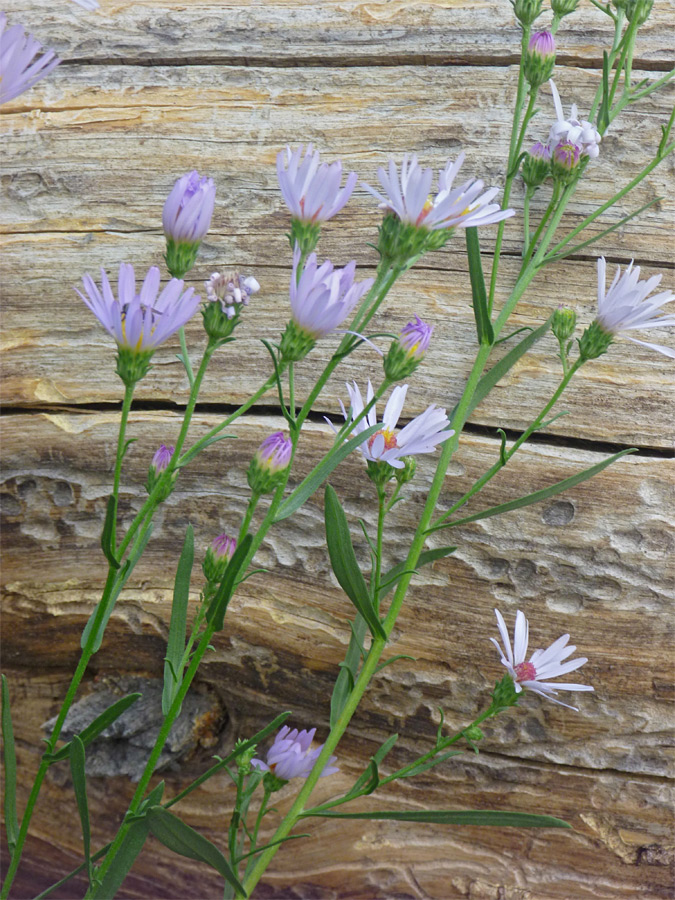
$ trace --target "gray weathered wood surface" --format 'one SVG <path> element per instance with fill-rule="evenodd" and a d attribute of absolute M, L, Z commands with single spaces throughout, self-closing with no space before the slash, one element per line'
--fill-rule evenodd
<path fill-rule="evenodd" d="M 3 642 L 15 711 L 23 805 L 37 761 L 42 723 L 55 713 L 76 660 L 81 629 L 99 595 L 104 574 L 97 540 L 112 473 L 119 382 L 113 374 L 114 349 L 72 290 L 84 271 L 114 270 L 122 258 L 142 267 L 161 260 L 160 208 L 175 177 L 192 166 L 215 177 L 219 189 L 214 223 L 191 278 L 198 284 L 215 268 L 236 266 L 255 273 L 262 285 L 231 348 L 217 357 L 206 381 L 194 434 L 207 429 L 258 385 L 268 366 L 257 337 L 276 338 L 287 318 L 287 216 L 275 183 L 274 157 L 282 145 L 312 139 L 328 158 L 339 156 L 372 184 L 378 164 L 411 149 L 437 168 L 465 147 L 467 174 L 501 182 L 519 35 L 506 2 L 189 2 L 119 0 L 94 16 L 65 1 L 17 0 L 8 11 L 68 59 L 48 80 L 3 108 L 0 203 L 3 363 Z M 664 900 L 672 895 L 673 507 L 672 362 L 624 340 L 577 378 L 560 407 L 570 411 L 519 455 L 470 509 L 485 507 L 562 479 L 625 445 L 641 451 L 553 502 L 463 527 L 436 543 L 458 542 L 459 551 L 416 578 L 392 651 L 416 656 L 382 671 L 339 749 L 341 773 L 319 787 L 323 798 L 349 785 L 387 734 L 401 734 L 393 762 L 402 764 L 431 742 L 442 706 L 450 726 L 460 727 L 482 709 L 500 667 L 491 644 L 494 606 L 531 616 L 533 642 L 545 643 L 567 629 L 589 662 L 582 672 L 597 692 L 578 696 L 578 714 L 532 699 L 488 729 L 482 751 L 388 790 L 378 808 L 475 807 L 546 811 L 569 819 L 574 833 L 444 829 L 385 823 L 315 822 L 313 838 L 279 853 L 258 892 L 267 898 L 393 898 L 499 900 Z M 321 503 L 318 497 L 265 541 L 256 561 L 270 571 L 243 584 L 200 680 L 225 709 L 213 749 L 203 749 L 166 776 L 172 792 L 202 771 L 210 758 L 288 707 L 299 727 L 315 724 L 325 734 L 330 686 L 345 649 L 348 604 L 331 578 L 322 542 Z M 159 514 L 156 533 L 116 610 L 82 693 L 119 674 L 161 675 L 168 623 L 172 566 L 188 520 L 194 524 L 200 553 L 218 530 L 235 530 L 246 503 L 245 467 L 260 438 L 281 424 L 272 392 L 235 429 L 240 439 L 215 446 L 183 473 L 177 490 Z M 469 370 L 475 339 L 461 235 L 397 284 L 374 328 L 396 329 L 415 311 L 436 324 L 434 344 L 410 388 L 409 416 L 433 401 L 453 405 Z M 559 376 L 552 340 L 546 339 L 473 415 L 451 468 L 443 498 L 450 503 L 498 456 L 495 427 L 522 430 L 550 396 Z M 567 220 L 573 225 L 635 175 L 652 155 L 672 103 L 672 89 L 627 112 L 610 134 Z M 672 158 L 602 220 L 605 226 L 655 197 L 664 197 L 647 214 L 607 236 L 597 247 L 614 263 L 635 260 L 672 287 Z M 133 413 L 121 508 L 128 518 L 141 504 L 147 463 L 158 443 L 175 435 L 187 385 L 170 345 L 138 392 L 149 408 Z M 15 896 L 31 896 L 79 862 L 80 842 L 68 778 L 56 771 L 44 789 Z M 576 99 L 584 112 L 598 83 L 605 18 L 584 2 L 559 33 L 559 83 L 566 106 Z M 591 249 L 546 271 L 519 305 L 515 325 L 538 324 L 561 301 L 573 303 L 583 324 L 595 314 L 595 251 Z M 218 878 L 152 843 L 119 896 L 170 898 L 217 896 Z M 320 251 L 341 262 L 353 257 L 371 275 L 377 212 L 360 187 L 343 214 L 326 228 Z M 97 846 L 114 830 L 134 787 L 124 778 L 92 778 L 89 783 Z M 657 3 L 635 59 L 639 76 L 656 77 L 669 66 L 672 5 Z M 215 779 L 182 805 L 186 819 L 218 843 L 231 800 L 224 782 Z M 350 514 L 373 521 L 372 491 L 356 455 L 333 478 Z M 407 502 L 394 512 L 388 554 L 396 562 L 431 477 L 432 462 L 425 460 Z M 317 412 L 337 418 L 346 378 L 378 377 L 379 359 L 364 350 L 330 383 Z M 499 304 L 516 274 L 521 220 L 507 226 Z M 331 438 L 319 415 L 303 441 L 298 480 Z M 187 330 L 194 347 L 201 341 L 197 322 Z M 292 786 L 282 794 L 280 809 L 292 802 Z M 311 359 L 328 359 L 329 341 Z"/>

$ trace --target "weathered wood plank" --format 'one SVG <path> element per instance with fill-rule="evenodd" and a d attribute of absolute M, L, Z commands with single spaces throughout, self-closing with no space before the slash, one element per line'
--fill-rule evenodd
<path fill-rule="evenodd" d="M 22 22 L 67 59 L 174 61 L 182 63 L 208 59 L 224 63 L 273 60 L 281 64 L 336 62 L 351 64 L 367 60 L 389 65 L 393 62 L 450 63 L 514 57 L 519 47 L 520 31 L 509 5 L 492 0 L 330 0 L 275 0 L 252 4 L 247 0 L 190 0 L 189 5 L 175 0 L 119 0 L 113 4 L 103 2 L 99 14 L 87 14 L 47 0 L 13 0 L 12 17 Z M 559 53 L 568 59 L 581 60 L 601 66 L 602 48 L 611 44 L 612 23 L 609 18 L 589 4 L 583 4 L 558 32 Z M 657 3 L 641 32 L 637 54 L 641 60 L 666 66 L 673 53 L 667 36 L 671 13 L 667 3 Z M 547 12 L 536 24 L 546 27 L 551 21 Z"/>
<path fill-rule="evenodd" d="M 664 648 L 672 637 L 669 605 L 672 601 L 672 465 L 666 461 L 631 456 L 560 499 L 435 536 L 435 544 L 459 543 L 457 553 L 420 574 L 391 649 L 417 657 L 414 676 L 405 661 L 384 669 L 367 697 L 359 719 L 376 735 L 393 728 L 430 742 L 438 705 L 445 708 L 450 726 L 460 727 L 480 711 L 501 668 L 487 637 L 494 633 L 494 605 L 512 617 L 519 606 L 532 618 L 532 644 L 546 643 L 568 629 L 589 663 L 582 674 L 596 686 L 596 694 L 578 694 L 579 714 L 531 699 L 513 720 L 498 721 L 491 731 L 502 754 L 590 767 L 665 776 L 672 766 L 667 743 L 670 671 L 664 664 Z M 97 542 L 110 480 L 115 419 L 111 414 L 77 415 L 11 416 L 5 428 L 4 540 L 5 658 L 7 665 L 69 668 L 77 658 L 80 631 L 101 589 L 104 573 Z M 287 523 L 270 532 L 255 561 L 272 573 L 247 580 L 231 604 L 227 628 L 204 665 L 204 680 L 217 687 L 228 709 L 244 703 L 287 703 L 307 716 L 324 719 L 332 680 L 345 648 L 348 603 L 331 585 L 318 497 Z M 198 560 L 217 531 L 236 531 L 248 499 L 244 473 L 256 444 L 280 422 L 272 417 L 249 418 L 235 429 L 240 440 L 218 444 L 186 470 L 176 491 L 158 515 L 155 534 L 110 623 L 108 637 L 95 662 L 99 672 L 145 671 L 159 676 L 162 670 L 174 563 L 188 520 L 195 526 Z M 470 509 L 481 509 L 553 483 L 601 459 L 597 453 L 535 445 L 519 455 Z M 126 520 L 142 504 L 146 465 L 159 441 L 170 439 L 169 415 L 141 412 L 133 417 L 130 435 L 141 439 L 131 447 L 120 506 Z M 497 455 L 496 441 L 465 436 L 448 478 L 445 504 L 463 492 Z M 375 501 L 360 458 L 352 457 L 333 479 L 354 523 L 359 515 L 372 524 Z M 396 508 L 389 533 L 388 560 L 402 560 L 411 518 L 419 513 L 430 477 L 431 461 L 423 461 L 411 501 Z M 314 425 L 300 448 L 298 478 L 306 473 L 320 448 L 328 447 L 331 437 L 326 426 Z M 213 417 L 198 417 L 196 433 L 215 421 Z M 367 558 L 364 540 L 357 541 L 364 566 Z"/>
<path fill-rule="evenodd" d="M 492 755 L 489 740 L 478 758 L 470 752 L 425 775 L 385 788 L 369 801 L 370 808 L 407 809 L 438 808 L 493 808 L 545 812 L 565 818 L 574 826 L 571 832 L 439 827 L 395 823 L 310 820 L 302 828 L 313 836 L 280 851 L 255 895 L 261 898 L 354 897 L 382 900 L 400 896 L 424 900 L 453 900 L 482 898 L 520 900 L 636 900 L 665 900 L 669 897 L 672 823 L 672 790 L 660 779 L 546 765 Z M 16 896 L 33 896 L 79 863 L 81 856 L 80 834 L 70 826 L 75 813 L 67 769 L 52 768 L 38 806 L 24 863 L 16 883 Z M 204 866 L 175 857 L 153 840 L 141 854 L 119 897 L 200 898 L 217 895 L 219 879 Z M 19 805 L 25 803 L 31 773 L 36 769 L 41 724 L 52 713 L 67 684 L 61 673 L 9 671 L 12 699 L 23 711 L 16 724 L 20 780 Z M 231 788 L 218 776 L 180 803 L 174 810 L 220 846 L 232 801 Z M 322 780 L 315 795 L 318 802 L 348 790 L 378 745 L 379 736 L 362 716 L 338 748 L 340 773 Z M 126 778 L 88 778 L 88 789 L 95 846 L 111 838 L 135 787 Z M 275 713 L 272 696 L 236 708 L 213 753 L 227 753 L 237 737 L 251 735 Z M 179 771 L 162 773 L 169 798 L 211 763 L 204 753 L 182 764 Z M 421 740 L 413 733 L 404 734 L 382 769 L 387 772 L 408 762 L 420 750 Z M 288 809 L 298 787 L 292 781 L 274 801 L 281 814 Z M 82 895 L 75 881 L 69 890 L 55 896 L 66 898 Z M 271 833 L 272 819 L 263 833 Z"/>
<path fill-rule="evenodd" d="M 215 177 L 219 193 L 212 234 L 226 236 L 260 262 L 261 247 L 276 255 L 286 244 L 287 216 L 276 183 L 275 155 L 288 142 L 313 141 L 329 158 L 340 157 L 366 181 L 376 183 L 376 169 L 391 156 L 400 160 L 406 151 L 417 151 L 424 162 L 439 169 L 462 148 L 467 152 L 466 178 L 480 175 L 489 185 L 502 182 L 511 122 L 510 104 L 505 102 L 505 79 L 515 88 L 516 69 L 436 69 L 431 91 L 428 72 L 418 67 L 352 69 L 162 68 L 108 66 L 56 71 L 30 94 L 31 112 L 2 116 L 8 150 L 2 161 L 2 227 L 10 231 L 156 231 L 163 203 L 176 175 L 195 166 Z M 573 226 L 629 182 L 654 154 L 672 106 L 673 89 L 666 89 L 626 112 L 613 127 L 569 209 L 568 226 Z M 612 256 L 667 262 L 672 260 L 670 229 L 675 209 L 671 184 L 674 163 L 671 156 L 585 236 L 591 236 L 648 202 L 662 197 L 647 213 L 604 238 L 597 251 Z M 329 231 L 361 246 L 372 239 L 379 216 L 374 200 L 360 188 Z M 565 103 L 578 102 L 582 111 L 589 106 L 601 76 L 590 70 L 562 70 L 558 80 Z M 546 137 L 554 113 L 548 87 L 543 91 L 540 118 L 529 131 L 532 141 Z M 506 229 L 505 249 L 517 255 L 522 251 L 520 215 Z M 535 198 L 532 224 L 550 199 L 548 188 Z M 523 207 L 519 184 L 512 198 L 517 210 Z M 334 244 L 328 241 L 323 252 L 335 253 Z"/>
<path fill-rule="evenodd" d="M 114 344 L 72 289 L 86 270 L 96 274 L 100 264 L 115 273 L 119 260 L 126 259 L 143 266 L 161 262 L 163 242 L 159 235 L 17 235 L 6 239 L 2 256 L 4 337 L 2 398 L 10 406 L 104 402 L 119 402 L 122 384 L 114 373 Z M 549 431 L 554 434 L 669 448 L 672 442 L 673 381 L 661 355 L 622 339 L 605 356 L 582 369 L 558 407 L 571 413 L 555 421 Z M 454 239 L 455 251 L 435 255 L 443 271 L 414 270 L 406 274 L 391 293 L 372 327 L 373 332 L 397 330 L 416 312 L 437 326 L 425 362 L 411 380 L 406 416 L 417 414 L 433 401 L 451 407 L 457 400 L 474 359 L 476 339 L 462 235 Z M 240 340 L 215 356 L 200 395 L 205 402 L 240 404 L 258 387 L 270 369 L 269 357 L 258 338 L 278 339 L 289 314 L 287 269 L 251 267 L 262 285 L 237 332 Z M 556 341 L 550 334 L 524 359 L 472 416 L 473 422 L 494 427 L 525 428 L 551 396 L 561 377 Z M 520 303 L 513 327 L 540 325 L 562 299 L 577 308 L 580 323 L 587 325 L 595 314 L 596 275 L 594 263 L 576 261 L 554 265 L 536 281 Z M 156 367 L 138 388 L 138 398 L 186 403 L 188 386 L 181 365 L 175 360 L 176 338 L 156 354 Z M 338 399 L 346 396 L 344 381 L 354 379 L 363 385 L 369 376 L 377 384 L 381 376 L 381 361 L 374 351 L 365 347 L 342 365 L 316 407 L 331 416 L 339 415 Z M 247 272 L 254 259 L 233 249 L 229 239 L 210 239 L 194 272 L 195 279 L 205 279 L 213 269 L 239 263 Z M 307 362 L 297 365 L 298 389 L 303 395 L 310 389 L 308 378 L 318 361 L 326 362 L 337 341 L 322 340 Z M 187 328 L 195 356 L 203 343 L 200 315 Z M 506 258 L 501 267 L 506 284 L 514 283 L 518 263 Z M 275 260 L 286 263 L 290 252 L 281 246 Z M 279 402 L 274 390 L 261 402 L 274 405 Z M 495 359 L 504 353 L 509 344 L 495 350 Z"/>

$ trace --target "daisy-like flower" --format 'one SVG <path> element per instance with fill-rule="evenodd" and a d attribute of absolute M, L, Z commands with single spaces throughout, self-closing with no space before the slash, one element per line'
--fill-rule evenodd
<path fill-rule="evenodd" d="M 202 240 L 209 229 L 215 203 L 215 184 L 211 178 L 202 177 L 194 170 L 178 178 L 164 205 L 162 219 L 165 235 L 176 242 L 194 243 Z"/>
<path fill-rule="evenodd" d="M 137 381 L 147 373 L 150 358 L 157 348 L 188 321 L 199 306 L 200 298 L 191 287 L 183 291 L 184 281 L 173 278 L 159 295 L 160 273 L 157 267 L 150 268 L 137 294 L 133 265 L 122 263 L 119 270 L 117 298 L 114 294 L 104 269 L 101 269 L 101 289 L 88 273 L 82 277 L 86 295 L 76 289 L 78 294 L 117 343 L 120 352 L 118 358 L 118 372 L 124 381 Z"/>
<path fill-rule="evenodd" d="M 435 451 L 437 446 L 454 435 L 454 431 L 448 429 L 449 422 L 445 410 L 433 404 L 399 431 L 395 432 L 396 426 L 402 411 L 407 391 L 408 385 L 395 386 L 386 405 L 382 419 L 382 428 L 360 445 L 360 449 L 366 461 L 376 463 L 386 463 L 396 469 L 402 469 L 405 464 L 402 458 Z M 355 420 L 374 396 L 372 385 L 369 380 L 365 405 L 357 384 L 346 385 L 350 398 L 351 414 L 345 410 L 344 404 L 340 402 L 345 421 Z M 376 407 L 374 404 L 365 417 L 355 425 L 355 433 L 359 434 L 378 423 Z"/>
<path fill-rule="evenodd" d="M 659 274 L 640 282 L 640 267 L 634 267 L 632 261 L 622 274 L 618 266 L 611 286 L 606 291 L 606 262 L 603 256 L 597 259 L 598 281 L 598 316 L 586 334 L 591 333 L 595 324 L 609 338 L 604 349 L 608 347 L 612 337 L 619 333 L 675 326 L 675 314 L 661 315 L 657 312 L 661 307 L 675 299 L 675 295 L 670 291 L 663 291 L 650 297 L 651 292 L 660 284 L 663 275 Z M 643 341 L 626 335 L 629 340 L 655 350 L 671 358 L 675 358 L 675 350 L 661 345 Z M 584 338 L 582 338 L 582 354 L 584 351 Z"/>
<path fill-rule="evenodd" d="M 323 748 L 323 743 L 312 750 L 312 743 L 316 732 L 316 728 L 306 731 L 291 730 L 288 726 L 283 726 L 277 734 L 273 743 L 267 753 L 266 761 L 255 758 L 251 760 L 251 765 L 260 770 L 271 772 L 279 778 L 285 780 L 289 780 L 296 777 L 307 778 Z M 322 772 L 321 777 L 329 776 L 340 770 L 332 764 L 337 761 L 337 756 L 331 756 Z"/>
<path fill-rule="evenodd" d="M 550 683 L 549 679 L 565 675 L 579 668 L 588 661 L 585 657 L 563 662 L 576 651 L 576 645 L 568 646 L 570 634 L 564 634 L 545 650 L 536 649 L 527 661 L 529 625 L 525 615 L 518 609 L 516 617 L 513 646 L 503 617 L 499 610 L 495 609 L 499 631 L 503 644 L 503 648 L 494 637 L 490 639 L 500 654 L 502 663 L 507 669 L 514 682 L 516 692 L 520 693 L 524 687 L 558 704 L 577 711 L 577 709 L 551 697 L 559 691 L 594 691 L 592 686 L 570 683 Z"/>
<path fill-rule="evenodd" d="M 320 154 L 309 144 L 303 159 L 303 145 L 293 151 L 288 147 L 277 154 L 277 171 L 280 188 L 284 199 L 293 217 L 304 224 L 314 224 L 329 220 L 344 207 L 352 193 L 357 181 L 357 172 L 351 172 L 348 176 L 344 187 L 340 188 L 342 177 L 342 164 L 339 160 L 329 164 L 320 162 Z"/>
<path fill-rule="evenodd" d="M 400 177 L 395 162 L 390 159 L 388 171 L 381 166 L 378 170 L 378 177 L 385 194 L 379 192 L 366 183 L 362 183 L 363 187 L 379 201 L 381 208 L 393 212 L 401 222 L 423 229 L 433 231 L 458 227 L 471 227 L 495 223 L 515 214 L 513 209 L 502 210 L 498 204 L 489 202 L 498 194 L 498 188 L 492 188 L 482 193 L 485 184 L 480 180 L 469 180 L 453 189 L 453 182 L 465 158 L 463 151 L 454 163 L 450 160 L 439 174 L 438 192 L 435 197 L 430 197 L 433 175 L 432 168 L 422 169 L 415 154 L 403 156 Z"/>
<path fill-rule="evenodd" d="M 291 461 L 293 448 L 292 441 L 284 436 L 283 432 L 278 431 L 264 439 L 256 451 L 252 459 L 247 472 L 248 483 L 253 493 L 260 495 L 271 493 L 280 484 Z"/>
<path fill-rule="evenodd" d="M 549 148 L 553 151 L 558 144 L 570 143 L 579 147 L 582 154 L 592 158 L 598 157 L 601 138 L 599 133 L 591 122 L 578 119 L 578 112 L 576 104 L 572 105 L 569 120 L 565 119 L 559 93 L 552 78 L 549 82 L 552 93 L 557 117 L 557 121 L 551 126 L 549 137 Z"/>
<path fill-rule="evenodd" d="M 42 44 L 19 24 L 8 26 L 6 14 L 0 11 L 0 104 L 7 102 L 30 88 L 55 68 L 61 62 L 54 50 L 50 49 L 41 54 Z"/>

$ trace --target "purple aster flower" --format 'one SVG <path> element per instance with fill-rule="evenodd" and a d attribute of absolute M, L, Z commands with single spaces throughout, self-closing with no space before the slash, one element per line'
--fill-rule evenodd
<path fill-rule="evenodd" d="M 251 765 L 260 770 L 271 772 L 280 779 L 287 780 L 297 777 L 307 778 L 311 771 L 323 748 L 323 744 L 311 750 L 312 742 L 316 732 L 316 728 L 306 731 L 290 730 L 289 726 L 283 726 L 277 734 L 273 743 L 267 753 L 266 762 L 260 759 L 255 758 L 251 760 Z M 333 765 L 337 760 L 337 756 L 331 756 L 320 776 L 324 777 L 335 773 L 340 770 Z"/>
<path fill-rule="evenodd" d="M 532 56 L 536 56 L 546 60 L 551 57 L 555 57 L 556 47 L 554 38 L 552 33 L 548 31 L 542 31 L 533 33 L 529 41 L 528 47 L 528 51 Z"/>
<path fill-rule="evenodd" d="M 394 161 L 390 159 L 388 172 L 381 166 L 377 174 L 385 194 L 362 182 L 362 186 L 378 200 L 381 208 L 392 211 L 402 222 L 433 231 L 458 227 L 473 227 L 497 222 L 514 215 L 515 211 L 510 209 L 502 210 L 498 204 L 489 202 L 498 194 L 498 188 L 492 188 L 483 193 L 484 183 L 480 180 L 470 180 L 453 189 L 453 182 L 465 158 L 462 152 L 455 162 L 449 161 L 439 174 L 438 193 L 434 198 L 430 196 L 433 174 L 431 168 L 421 169 L 415 154 L 404 156 L 400 177 Z"/>
<path fill-rule="evenodd" d="M 138 294 L 136 290 L 135 274 L 132 264 L 121 263 L 119 271 L 117 298 L 113 293 L 105 270 L 101 268 L 101 289 L 87 273 L 83 278 L 86 296 L 76 289 L 78 294 L 115 340 L 119 347 L 135 353 L 151 353 L 189 320 L 199 306 L 200 298 L 191 287 L 183 291 L 184 284 L 182 280 L 172 279 L 159 295 L 160 273 L 156 266 L 149 269 Z"/>
<path fill-rule="evenodd" d="M 415 322 L 410 322 L 402 329 L 398 338 L 398 343 L 406 352 L 410 356 L 414 357 L 419 360 L 423 357 L 429 346 L 434 327 L 425 323 L 419 316 L 415 315 Z"/>
<path fill-rule="evenodd" d="M 455 431 L 448 429 L 449 423 L 445 409 L 432 405 L 405 426 L 399 432 L 395 432 L 409 385 L 395 386 L 385 408 L 382 420 L 382 428 L 360 445 L 360 449 L 366 461 L 387 463 L 398 470 L 404 467 L 403 457 L 426 453 L 434 452 L 439 444 L 453 436 Z M 364 409 L 363 399 L 357 384 L 346 384 L 350 399 L 351 411 L 347 413 L 341 401 L 341 406 L 345 421 L 355 420 Z M 376 408 L 374 404 L 365 417 L 356 424 L 354 429 L 357 435 L 378 423 Z M 366 404 L 370 403 L 374 395 L 372 384 L 368 381 Z"/>
<path fill-rule="evenodd" d="M 581 148 L 573 143 L 568 141 L 557 144 L 553 149 L 552 154 L 552 170 L 554 175 L 559 175 L 566 176 L 574 171 L 578 166 L 581 154 Z"/>
<path fill-rule="evenodd" d="M 342 163 L 337 161 L 330 164 L 320 163 L 320 154 L 309 144 L 303 160 L 303 145 L 293 151 L 288 147 L 277 154 L 277 171 L 280 188 L 284 199 L 293 217 L 304 223 L 313 224 L 329 220 L 345 206 L 356 184 L 357 178 L 356 172 L 351 172 L 348 176 L 344 187 L 340 190 L 340 184 L 342 177 Z"/>
<path fill-rule="evenodd" d="M 212 178 L 202 177 L 194 170 L 178 178 L 164 205 L 162 219 L 164 232 L 167 238 L 177 243 L 198 243 L 203 239 L 209 228 L 215 204 L 215 186 Z"/>
<path fill-rule="evenodd" d="M 203 572 L 208 582 L 220 582 L 223 578 L 228 565 L 236 549 L 237 543 L 236 539 L 224 533 L 217 536 L 212 542 L 206 552 L 203 564 Z"/>
<path fill-rule="evenodd" d="M 599 154 L 599 145 L 601 141 L 601 136 L 592 123 L 585 120 L 579 120 L 576 104 L 572 104 L 570 120 L 565 119 L 559 93 L 552 78 L 549 82 L 553 96 L 557 119 L 550 129 L 549 140 L 549 146 L 552 150 L 558 144 L 568 142 L 579 146 L 582 154 L 595 159 Z"/>
<path fill-rule="evenodd" d="M 273 474 L 285 470 L 288 466 L 290 462 L 292 453 L 292 444 L 291 440 L 285 438 L 283 432 L 277 431 L 263 440 L 256 452 L 255 457 L 260 467 Z"/>
<path fill-rule="evenodd" d="M 156 473 L 160 473 L 166 470 L 176 449 L 172 446 L 168 446 L 162 443 L 155 453 L 152 460 L 151 465 L 154 469 Z"/>
<path fill-rule="evenodd" d="M 229 561 L 232 557 L 235 551 L 237 543 L 236 539 L 224 533 L 217 536 L 213 541 L 211 545 L 211 549 L 216 560 L 221 560 L 225 558 Z"/>
<path fill-rule="evenodd" d="M 52 49 L 46 50 L 41 56 L 42 44 L 19 24 L 8 26 L 6 14 L 0 11 L 0 104 L 7 102 L 30 88 L 56 67 L 61 61 Z"/>
<path fill-rule="evenodd" d="M 550 162 L 551 156 L 550 148 L 546 145 L 540 142 L 536 142 L 531 148 L 528 155 L 537 160 L 541 160 L 546 162 Z"/>
<path fill-rule="evenodd" d="M 569 634 L 563 635 L 545 650 L 538 649 L 533 652 L 529 660 L 526 660 L 528 646 L 529 628 L 528 622 L 524 614 L 518 609 L 516 617 L 513 646 L 502 614 L 495 609 L 498 625 L 503 647 L 494 638 L 490 638 L 500 654 L 502 663 L 507 669 L 514 682 L 516 693 L 520 693 L 524 687 L 555 703 L 577 711 L 576 708 L 555 699 L 551 696 L 559 691 L 594 691 L 593 687 L 588 685 L 567 683 L 549 683 L 548 679 L 556 678 L 578 669 L 589 660 L 585 658 L 562 662 L 576 650 L 576 646 L 568 646 Z"/>
<path fill-rule="evenodd" d="M 316 254 L 310 254 L 305 263 L 298 280 L 298 269 L 301 259 L 301 251 L 296 246 L 293 259 L 293 267 L 290 283 L 290 298 L 293 320 L 304 333 L 314 339 L 324 336 L 336 328 L 351 312 L 354 307 L 373 284 L 374 279 L 370 278 L 358 282 L 354 280 L 356 264 L 353 260 L 342 269 L 336 269 L 328 259 L 319 267 Z"/>
<path fill-rule="evenodd" d="M 219 302 L 223 313 L 230 319 L 234 317 L 239 305 L 248 305 L 251 297 L 259 291 L 260 287 L 258 282 L 253 276 L 241 277 L 238 272 L 222 273 L 214 272 L 205 284 L 207 293 L 207 302 Z"/>
<path fill-rule="evenodd" d="M 604 331 L 612 335 L 632 330 L 648 330 L 654 328 L 675 326 L 675 314 L 661 315 L 656 313 L 661 307 L 675 299 L 675 295 L 670 291 L 664 291 L 649 297 L 650 293 L 661 283 L 662 275 L 658 274 L 640 282 L 640 267 L 633 267 L 633 260 L 622 275 L 618 265 L 613 281 L 606 291 L 606 263 L 603 256 L 597 259 L 598 283 L 598 309 L 597 322 Z M 667 347 L 627 337 L 632 341 L 655 350 L 671 358 L 675 358 L 675 351 Z"/>

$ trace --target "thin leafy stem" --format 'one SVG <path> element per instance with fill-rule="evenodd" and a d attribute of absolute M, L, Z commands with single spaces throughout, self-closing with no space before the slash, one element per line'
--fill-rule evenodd
<path fill-rule="evenodd" d="M 118 434 L 118 438 L 116 458 L 114 473 L 113 490 L 112 494 L 113 498 L 113 510 L 112 517 L 113 525 L 111 537 L 111 549 L 113 554 L 115 554 L 116 548 L 116 529 L 118 502 L 121 476 L 122 461 L 124 456 L 126 431 L 135 386 L 135 382 L 125 384 L 124 396 Z"/>
<path fill-rule="evenodd" d="M 528 265 L 549 219 L 553 213 L 560 199 L 561 189 L 560 183 L 556 182 L 554 186 L 551 198 L 544 212 L 537 228 L 523 255 L 523 268 Z"/>
<path fill-rule="evenodd" d="M 184 327 L 179 328 L 179 338 L 181 349 L 181 354 L 180 358 L 186 371 L 190 387 L 192 388 L 194 381 L 194 374 L 191 363 L 189 358 L 186 339 Z"/>

